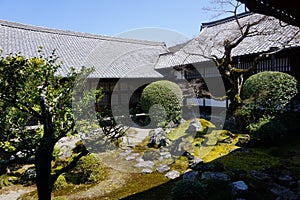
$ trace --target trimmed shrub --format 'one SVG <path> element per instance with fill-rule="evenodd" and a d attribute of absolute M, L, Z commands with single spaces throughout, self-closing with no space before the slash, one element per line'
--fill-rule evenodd
<path fill-rule="evenodd" d="M 103 165 L 99 159 L 93 154 L 89 154 L 89 155 L 82 157 L 78 162 L 75 168 L 65 174 L 65 178 L 67 182 L 70 182 L 74 184 L 88 183 L 92 183 L 97 182 L 104 179 L 105 177 L 105 170 Z"/>
<path fill-rule="evenodd" d="M 172 189 L 171 193 L 172 199 L 173 200 L 202 200 L 206 199 L 205 196 L 205 186 L 198 181 L 184 179 L 177 182 Z"/>
<path fill-rule="evenodd" d="M 142 93 L 141 100 L 141 107 L 143 111 L 149 114 L 151 118 L 151 122 L 156 125 L 164 127 L 168 125 L 168 123 L 172 122 L 174 123 L 178 123 L 182 116 L 182 98 L 183 100 L 182 92 L 179 86 L 175 83 L 165 80 L 157 81 L 152 83 L 145 87 Z"/>
<path fill-rule="evenodd" d="M 261 72 L 257 74 L 253 75 L 246 80 L 242 89 L 241 96 L 243 103 L 240 113 L 249 117 L 253 115 L 253 119 L 249 119 L 251 120 L 256 121 L 260 118 L 266 115 L 274 116 L 285 111 L 288 104 L 289 104 L 293 97 L 295 97 L 297 93 L 297 83 L 296 79 L 292 76 L 288 74 L 281 72 L 272 72 L 268 71 L 266 72 Z"/>
<path fill-rule="evenodd" d="M 295 78 L 285 73 L 279 72 L 261 72 L 250 77 L 246 80 L 242 90 L 241 97 L 243 101 L 243 105 L 239 108 L 237 110 L 235 114 L 239 120 L 241 127 L 249 132 L 256 141 L 267 142 L 273 142 L 282 139 L 286 133 L 286 129 L 284 128 L 284 124 L 280 122 L 280 115 L 286 111 L 288 111 L 288 106 L 292 99 L 297 93 L 297 82 Z"/>

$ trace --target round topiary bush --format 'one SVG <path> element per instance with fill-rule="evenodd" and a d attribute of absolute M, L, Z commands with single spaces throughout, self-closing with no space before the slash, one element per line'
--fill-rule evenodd
<path fill-rule="evenodd" d="M 142 93 L 141 100 L 141 107 L 144 112 L 149 113 L 151 120 L 155 125 L 162 126 L 166 126 L 170 122 L 177 123 L 181 119 L 182 113 L 182 98 L 183 100 L 182 92 L 179 86 L 175 83 L 165 80 L 157 81 L 152 83 L 145 87 Z"/>
<path fill-rule="evenodd" d="M 292 76 L 288 74 L 281 72 L 275 72 L 267 71 L 265 72 L 261 72 L 257 74 L 253 75 L 246 80 L 242 89 L 241 97 L 243 101 L 243 108 L 252 110 L 252 114 L 256 117 L 260 117 L 264 115 L 274 115 L 279 113 L 285 110 L 286 106 L 290 103 L 291 99 L 297 94 L 297 83 L 296 79 Z"/>
<path fill-rule="evenodd" d="M 240 122 L 240 126 L 247 130 L 256 138 L 262 142 L 269 141 L 271 142 L 279 139 L 283 137 L 285 133 L 284 125 L 281 123 L 280 114 L 288 110 L 288 106 L 292 99 L 297 93 L 297 80 L 292 76 L 282 72 L 273 72 L 267 71 L 265 72 L 261 72 L 250 77 L 245 82 L 242 89 L 241 96 L 243 104 L 235 113 Z"/>
<path fill-rule="evenodd" d="M 74 184 L 78 184 L 90 182 L 89 183 L 97 182 L 104 179 L 105 177 L 105 171 L 104 166 L 100 160 L 93 154 L 89 154 L 89 155 L 82 157 L 78 162 L 75 168 L 65 174 L 65 178 L 67 182 L 70 182 Z"/>
<path fill-rule="evenodd" d="M 206 199 L 205 196 L 205 186 L 198 181 L 188 180 L 189 179 L 184 179 L 177 182 L 172 189 L 171 193 L 172 199 L 173 200 L 202 200 Z"/>

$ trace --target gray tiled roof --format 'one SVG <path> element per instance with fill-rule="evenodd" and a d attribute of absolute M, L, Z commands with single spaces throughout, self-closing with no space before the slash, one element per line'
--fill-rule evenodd
<path fill-rule="evenodd" d="M 202 24 L 200 34 L 176 51 L 171 52 L 161 55 L 155 67 L 157 69 L 183 65 L 191 63 L 203 62 L 210 59 L 213 54 L 219 57 L 223 56 L 224 49 L 223 44 L 225 40 L 235 41 L 240 35 L 238 25 L 233 16 L 225 19 L 209 23 Z M 243 26 L 248 23 L 255 22 L 263 18 L 263 21 L 250 29 L 250 32 L 254 32 L 251 37 L 245 38 L 237 47 L 233 49 L 232 54 L 233 57 L 237 56 L 262 53 L 268 51 L 273 47 L 283 47 L 288 48 L 300 46 L 300 34 L 294 35 L 299 32 L 299 28 L 294 26 L 283 24 L 273 17 L 267 17 L 260 14 L 245 13 L 238 16 L 239 18 L 240 25 Z"/>
<path fill-rule="evenodd" d="M 7 54 L 21 52 L 21 55 L 28 57 L 37 56 L 38 47 L 41 45 L 46 56 L 56 49 L 56 53 L 64 63 L 59 72 L 64 77 L 69 71 L 70 66 L 78 69 L 83 66 L 88 67 L 94 67 L 95 71 L 89 76 L 93 78 L 117 78 L 126 77 L 135 78 L 150 77 L 155 78 L 163 76 L 154 70 L 154 66 L 158 59 L 158 55 L 167 51 L 164 43 L 119 38 L 83 33 L 45 28 L 11 22 L 0 20 L 0 49 L 2 49 L 2 56 Z"/>

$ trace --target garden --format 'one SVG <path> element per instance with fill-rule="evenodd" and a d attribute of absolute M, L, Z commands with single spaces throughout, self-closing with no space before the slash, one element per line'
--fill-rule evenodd
<path fill-rule="evenodd" d="M 261 72 L 250 77 L 245 83 L 240 97 L 243 103 L 233 112 L 222 113 L 223 119 L 222 124 L 218 119 L 211 116 L 202 116 L 184 119 L 182 115 L 182 96 L 180 88 L 174 83 L 167 81 L 160 81 L 152 83 L 144 89 L 140 104 L 132 113 L 138 113 L 138 109 L 150 115 L 142 120 L 138 118 L 132 118 L 139 126 L 126 128 L 124 125 L 112 131 L 105 126 L 115 126 L 114 122 L 103 123 L 103 116 L 98 119 L 103 128 L 96 131 L 107 136 L 110 142 L 99 150 L 78 158 L 90 142 L 97 142 L 99 138 L 90 137 L 83 139 L 77 135 L 62 137 L 52 153 L 51 170 L 52 175 L 59 173 L 52 189 L 52 198 L 57 200 L 62 199 L 169 199 L 177 200 L 184 199 L 234 199 L 238 198 L 249 199 L 298 199 L 300 183 L 300 149 L 297 123 L 300 117 L 297 95 L 297 81 L 290 75 L 279 72 Z M 22 191 L 19 199 L 38 199 L 38 193 L 35 187 L 36 181 L 36 172 L 34 164 L 15 164 L 8 166 L 1 163 L 0 197 L 5 198 L 17 191 Z M 11 144 L 1 143 L 1 149 L 12 149 Z M 78 157 L 76 166 L 65 170 Z M 142 125 L 152 125 L 143 130 Z"/>

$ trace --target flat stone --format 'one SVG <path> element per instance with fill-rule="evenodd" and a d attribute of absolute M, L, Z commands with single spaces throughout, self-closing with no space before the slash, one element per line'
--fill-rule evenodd
<path fill-rule="evenodd" d="M 134 159 L 140 155 L 139 153 L 132 153 L 128 154 L 128 156 L 124 159 L 128 161 L 130 160 L 133 160 Z"/>
<path fill-rule="evenodd" d="M 169 152 L 160 152 L 160 156 L 162 156 L 158 159 L 162 160 L 167 159 L 172 157 L 171 153 Z"/>
<path fill-rule="evenodd" d="M 131 149 L 128 149 L 123 152 L 118 154 L 120 155 L 118 156 L 124 157 L 129 155 L 132 151 Z"/>
<path fill-rule="evenodd" d="M 162 164 L 157 168 L 158 173 L 159 172 L 162 173 L 167 171 L 171 169 L 170 168 L 168 165 Z"/>
<path fill-rule="evenodd" d="M 173 170 L 171 171 L 170 171 L 166 174 L 165 175 L 167 178 L 172 179 L 178 178 L 180 176 L 180 172 L 176 171 L 177 170 Z"/>
<path fill-rule="evenodd" d="M 134 156 L 129 156 L 124 159 L 127 161 L 133 160 L 137 157 Z"/>
<path fill-rule="evenodd" d="M 152 168 L 154 166 L 154 162 L 150 161 L 144 161 L 140 162 L 135 165 L 134 166 L 134 167 L 143 168 Z"/>
<path fill-rule="evenodd" d="M 146 174 L 151 174 L 153 171 L 151 169 L 145 168 L 147 169 L 142 169 L 141 173 Z"/>

